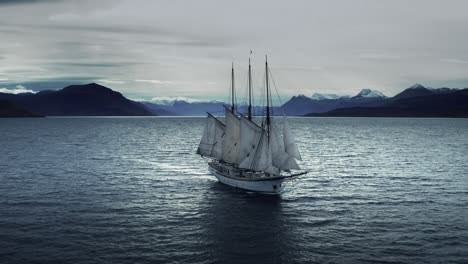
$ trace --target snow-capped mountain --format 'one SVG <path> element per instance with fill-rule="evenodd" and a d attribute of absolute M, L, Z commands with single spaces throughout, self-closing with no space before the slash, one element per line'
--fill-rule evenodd
<path fill-rule="evenodd" d="M 159 105 L 173 105 L 177 102 L 196 103 L 221 103 L 221 101 L 211 100 L 204 100 L 195 98 L 185 97 L 154 97 L 149 101 L 144 101 Z"/>
<path fill-rule="evenodd" d="M 417 83 L 406 89 L 400 93 L 396 95 L 392 98 L 393 101 L 406 98 L 409 98 L 421 96 L 427 96 L 433 94 L 431 91 L 422 85 L 418 83 Z"/>
<path fill-rule="evenodd" d="M 418 83 L 415 83 L 415 84 L 408 88 L 406 89 L 425 89 L 427 88 L 422 85 Z"/>
<path fill-rule="evenodd" d="M 325 112 L 333 109 L 357 106 L 378 106 L 384 103 L 387 97 L 378 91 L 369 89 L 364 89 L 357 95 L 352 97 L 348 96 L 339 96 L 335 94 L 321 94 L 315 93 L 310 97 L 303 95 L 294 96 L 283 105 L 283 109 L 287 115 L 303 115 L 312 112 Z"/>
<path fill-rule="evenodd" d="M 352 98 L 387 98 L 384 94 L 379 91 L 375 90 L 367 89 L 363 89 L 354 97 Z"/>
<path fill-rule="evenodd" d="M 328 100 L 337 99 L 343 97 L 335 94 L 326 94 L 314 93 L 310 98 L 314 100 Z"/>
<path fill-rule="evenodd" d="M 455 117 L 468 118 L 468 88 L 462 89 L 446 89 L 446 88 L 432 89 L 425 88 L 421 84 L 405 89 L 405 90 L 397 96 L 385 100 L 384 104 L 380 106 L 366 107 L 359 106 L 357 107 L 339 108 L 323 113 L 316 113 L 306 114 L 309 116 L 329 116 L 352 117 L 448 117 L 453 118 Z"/>

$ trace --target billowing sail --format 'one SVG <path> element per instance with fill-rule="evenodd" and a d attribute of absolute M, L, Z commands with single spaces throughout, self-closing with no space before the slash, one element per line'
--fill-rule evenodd
<path fill-rule="evenodd" d="M 287 153 L 286 154 L 285 149 L 283 141 L 280 136 L 277 130 L 273 127 L 271 130 L 270 136 L 270 140 L 272 156 L 272 160 L 273 166 L 282 170 L 296 169 L 300 169 L 294 158 Z"/>
<path fill-rule="evenodd" d="M 240 119 L 229 110 L 226 107 L 225 111 L 226 125 L 226 132 L 224 137 L 223 148 L 223 160 L 235 164 L 239 164 L 239 156 L 240 124 Z"/>
<path fill-rule="evenodd" d="M 266 171 L 272 167 L 272 161 L 270 145 L 268 143 L 268 138 L 267 131 L 263 130 L 259 140 L 257 144 L 257 151 L 243 160 L 239 166 L 239 167 L 256 171 Z"/>
<path fill-rule="evenodd" d="M 251 155 L 254 155 L 257 150 L 257 147 L 263 130 L 261 127 L 249 120 L 245 117 L 241 115 L 240 122 L 240 136 L 239 159 L 239 164 L 246 158 Z"/>
<path fill-rule="evenodd" d="M 287 118 L 284 118 L 283 131 L 283 135 L 284 145 L 286 153 L 299 160 L 302 160 L 301 156 L 295 141 L 295 138 L 291 131 L 288 123 L 286 119 Z"/>
<path fill-rule="evenodd" d="M 209 114 L 207 118 L 207 122 L 198 148 L 197 153 L 206 156 L 212 157 L 218 159 L 222 159 L 223 141 L 222 139 L 225 132 L 225 125 L 213 116 Z"/>

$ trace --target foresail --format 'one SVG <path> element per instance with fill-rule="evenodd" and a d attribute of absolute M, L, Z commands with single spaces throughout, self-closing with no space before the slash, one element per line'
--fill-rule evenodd
<path fill-rule="evenodd" d="M 225 126 L 217 119 L 213 115 L 208 115 L 206 125 L 198 148 L 197 153 L 201 155 L 217 158 L 218 159 L 222 158 L 222 146 L 223 142 L 222 139 L 225 132 Z"/>
<path fill-rule="evenodd" d="M 225 125 L 220 121 L 214 117 L 212 116 L 213 119 L 215 119 L 215 124 L 214 139 L 212 151 L 212 157 L 217 158 L 215 159 L 221 160 L 223 157 L 223 138 L 225 134 Z"/>
<path fill-rule="evenodd" d="M 199 144 L 199 146 L 197 150 L 197 154 L 208 156 L 211 154 L 212 138 L 213 138 L 212 134 L 213 128 L 213 124 L 214 123 L 210 122 L 210 118 L 208 115 L 207 119 L 206 124 L 204 128 L 203 134 Z"/>
<path fill-rule="evenodd" d="M 270 140 L 272 156 L 272 162 L 273 166 L 282 170 L 286 170 L 293 169 L 299 170 L 300 168 L 294 158 L 287 153 L 285 151 L 283 140 L 282 140 L 280 135 L 274 127 L 271 131 L 271 135 Z"/>
<path fill-rule="evenodd" d="M 286 153 L 287 153 L 291 156 L 299 160 L 302 160 L 301 156 L 295 141 L 295 138 L 291 131 L 288 123 L 286 118 L 284 118 L 283 131 L 283 140 Z"/>
<path fill-rule="evenodd" d="M 226 107 L 225 111 L 226 125 L 226 130 L 223 142 L 223 160 L 235 164 L 239 164 L 239 156 L 240 124 L 240 119 L 229 110 Z"/>

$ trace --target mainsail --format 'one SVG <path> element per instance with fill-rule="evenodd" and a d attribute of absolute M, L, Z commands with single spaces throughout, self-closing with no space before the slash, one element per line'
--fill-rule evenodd
<path fill-rule="evenodd" d="M 263 130 L 257 144 L 256 151 L 244 159 L 239 165 L 240 168 L 248 169 L 256 171 L 266 171 L 272 167 L 272 160 L 271 149 L 268 140 L 268 135 L 266 130 Z"/>
<path fill-rule="evenodd" d="M 262 128 L 255 123 L 249 120 L 244 116 L 241 115 L 240 122 L 240 142 L 239 157 L 239 161 L 241 162 L 248 157 L 255 154 L 257 150 L 258 146 L 263 130 Z"/>
<path fill-rule="evenodd" d="M 208 113 L 207 122 L 203 134 L 203 135 L 198 148 L 197 153 L 198 154 L 211 157 L 218 159 L 222 159 L 223 155 L 223 137 L 225 133 L 225 125 L 221 122 L 215 117 Z"/>

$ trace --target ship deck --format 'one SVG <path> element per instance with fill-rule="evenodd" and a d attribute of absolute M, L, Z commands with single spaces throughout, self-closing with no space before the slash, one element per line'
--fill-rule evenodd
<path fill-rule="evenodd" d="M 256 171 L 245 169 L 239 168 L 233 164 L 214 160 L 207 163 L 213 169 L 219 174 L 225 177 L 237 180 L 244 181 L 274 181 L 278 180 L 291 178 L 296 177 L 307 174 L 307 171 L 297 173 L 281 174 L 277 175 L 266 172 L 260 171 Z"/>

